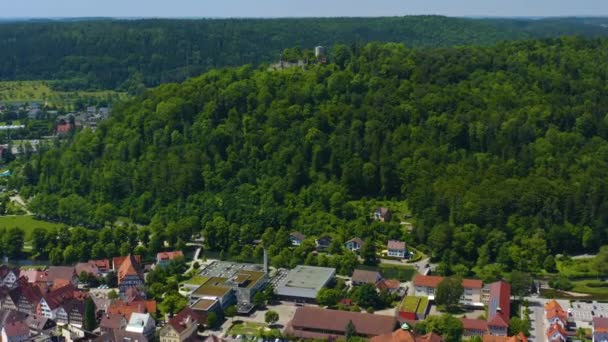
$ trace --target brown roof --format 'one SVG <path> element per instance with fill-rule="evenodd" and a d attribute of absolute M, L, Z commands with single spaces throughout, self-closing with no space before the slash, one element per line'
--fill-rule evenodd
<path fill-rule="evenodd" d="M 346 243 L 353 242 L 354 242 L 360 245 L 361 247 L 364 243 L 365 242 L 361 239 L 357 237 L 351 239 L 347 241 L 346 242 Z"/>
<path fill-rule="evenodd" d="M 189 308 L 185 308 L 167 322 L 179 333 L 180 333 L 188 327 L 189 322 L 196 321 L 201 321 L 201 316 L 197 312 Z"/>
<path fill-rule="evenodd" d="M 323 309 L 319 308 L 305 306 L 307 307 L 299 307 L 296 311 L 290 323 L 293 330 L 294 335 L 298 336 L 302 328 L 337 332 L 343 335 L 350 320 L 358 333 L 367 336 L 374 336 L 391 333 L 396 325 L 396 321 L 395 317 L 362 313 Z"/>
<path fill-rule="evenodd" d="M 480 289 L 483 287 L 483 283 L 481 280 L 473 279 L 463 279 L 462 282 L 463 287 L 465 288 L 469 288 Z"/>
<path fill-rule="evenodd" d="M 376 284 L 378 280 L 382 278 L 379 272 L 375 271 L 372 271 L 356 269 L 353 274 L 352 277 L 352 281 L 354 282 L 370 284 Z"/>
<path fill-rule="evenodd" d="M 406 249 L 406 245 L 404 241 L 389 240 L 387 245 L 388 249 L 399 250 L 404 250 Z"/>
<path fill-rule="evenodd" d="M 528 342 L 528 338 L 521 332 L 517 335 L 508 337 L 506 336 L 501 336 L 489 335 L 487 334 L 483 336 L 483 342 Z"/>
<path fill-rule="evenodd" d="M 169 252 L 161 252 L 157 253 L 157 260 L 172 260 L 178 257 L 183 257 L 183 252 L 181 251 L 171 251 Z"/>
<path fill-rule="evenodd" d="M 110 261 L 107 259 L 101 259 L 99 260 L 89 260 L 88 263 L 96 266 L 98 269 L 106 271 L 110 269 Z"/>
<path fill-rule="evenodd" d="M 43 297 L 50 308 L 53 310 L 55 309 L 65 302 L 73 298 L 75 289 L 73 285 L 70 284 L 44 294 Z"/>
<path fill-rule="evenodd" d="M 414 277 L 413 282 L 414 286 L 420 286 L 431 287 L 436 288 L 439 284 L 444 278 L 440 276 L 429 276 L 418 274 Z"/>
<path fill-rule="evenodd" d="M 488 330 L 488 323 L 484 320 L 479 319 L 475 319 L 461 318 L 461 321 L 463 325 L 463 329 L 467 330 L 486 331 Z"/>
<path fill-rule="evenodd" d="M 295 237 L 297 239 L 301 241 L 305 240 L 306 236 L 300 232 L 299 231 L 295 231 L 290 234 L 291 237 Z"/>
<path fill-rule="evenodd" d="M 6 265 L 0 265 L 0 278 L 4 278 L 10 273 L 16 274 L 14 275 L 18 278 L 19 278 L 20 270 L 19 268 L 11 268 Z"/>
<path fill-rule="evenodd" d="M 29 327 L 26 322 L 25 320 L 21 321 L 18 321 L 10 323 L 4 326 L 4 329 L 8 337 L 13 337 L 20 336 L 29 335 Z"/>
<path fill-rule="evenodd" d="M 110 313 L 103 315 L 103 316 L 101 320 L 100 327 L 107 329 L 120 329 L 124 327 L 126 327 L 127 323 L 126 319 L 122 315 L 114 313 Z"/>
<path fill-rule="evenodd" d="M 592 321 L 593 322 L 593 326 L 595 330 L 599 330 L 601 329 L 605 331 L 608 331 L 608 318 L 606 317 L 594 317 Z"/>
<path fill-rule="evenodd" d="M 563 309 L 559 303 L 554 299 L 545 304 L 546 317 L 549 319 L 558 318 L 563 321 L 567 321 L 567 314 Z"/>
<path fill-rule="evenodd" d="M 42 293 L 38 287 L 34 285 L 29 284 L 27 285 L 18 287 L 13 290 L 9 293 L 15 304 L 18 302 L 19 298 L 24 297 L 29 304 L 37 305 L 42 297 Z"/>
<path fill-rule="evenodd" d="M 85 263 L 77 263 L 74 268 L 75 268 L 76 274 L 79 275 L 83 272 L 84 272 L 91 275 L 96 276 L 99 274 L 99 270 L 95 264 L 92 264 L 87 262 Z"/>
<path fill-rule="evenodd" d="M 72 266 L 50 266 L 45 272 L 48 282 L 54 282 L 63 281 L 64 283 L 71 282 L 75 274 L 75 268 Z"/>

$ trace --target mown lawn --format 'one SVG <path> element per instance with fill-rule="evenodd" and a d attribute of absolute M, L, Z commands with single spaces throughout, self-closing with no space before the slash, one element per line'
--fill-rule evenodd
<path fill-rule="evenodd" d="M 43 229 L 58 228 L 64 226 L 64 224 L 57 223 L 39 220 L 30 215 L 23 215 L 21 216 L 0 216 L 0 228 L 7 228 L 18 227 L 24 230 L 25 234 L 26 234 L 25 239 L 27 241 L 31 240 L 32 236 L 31 237 L 32 231 L 36 228 L 45 228 Z"/>
<path fill-rule="evenodd" d="M 401 281 L 401 282 L 410 281 L 416 273 L 416 269 L 411 266 L 403 265 L 381 264 L 377 266 L 366 266 L 362 265 L 357 267 L 358 268 L 368 270 L 377 271 L 386 279 L 397 279 Z"/>
<path fill-rule="evenodd" d="M 245 322 L 240 322 L 233 325 L 229 330 L 227 335 L 229 336 L 238 335 L 242 335 L 257 336 L 260 330 L 267 332 L 272 331 L 266 325 L 261 323 Z"/>
<path fill-rule="evenodd" d="M 71 106 L 78 98 L 87 99 L 125 98 L 126 94 L 109 90 L 95 91 L 77 91 L 71 92 L 59 91 L 52 89 L 50 81 L 39 80 L 41 81 L 4 81 L 0 82 L 0 102 L 25 102 L 34 101 L 42 103 L 43 102 L 60 107 Z"/>

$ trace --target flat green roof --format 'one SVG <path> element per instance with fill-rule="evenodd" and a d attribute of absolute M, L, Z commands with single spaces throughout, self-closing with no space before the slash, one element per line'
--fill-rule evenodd
<path fill-rule="evenodd" d="M 194 291 L 191 295 L 200 297 L 205 296 L 222 297 L 232 289 L 228 286 L 224 285 L 228 278 L 216 277 L 212 277 Z"/>

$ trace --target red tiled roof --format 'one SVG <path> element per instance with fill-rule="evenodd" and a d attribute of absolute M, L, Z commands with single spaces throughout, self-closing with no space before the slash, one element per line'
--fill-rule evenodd
<path fill-rule="evenodd" d="M 383 290 L 395 290 L 400 288 L 401 284 L 399 280 L 395 279 L 386 279 L 379 281 L 376 285 L 377 288 L 382 291 Z"/>
<path fill-rule="evenodd" d="M 6 265 L 0 265 L 0 278 L 5 278 L 11 271 L 14 275 L 15 273 L 16 278 L 19 278 L 20 273 L 20 269 L 18 268 L 11 268 Z"/>
<path fill-rule="evenodd" d="M 510 318 L 510 310 L 511 302 L 510 298 L 511 292 L 511 285 L 503 281 L 499 281 L 494 283 L 490 284 L 490 291 L 489 308 L 488 315 L 491 320 L 496 315 L 501 315 L 504 322 L 508 323 Z"/>
<path fill-rule="evenodd" d="M 125 258 L 120 265 L 117 273 L 118 281 L 119 285 L 126 276 L 132 276 L 136 275 L 141 276 L 141 271 L 139 262 L 134 257 L 131 253 L 130 255 Z"/>
<path fill-rule="evenodd" d="M 444 278 L 440 276 L 429 276 L 418 274 L 414 277 L 413 282 L 414 286 L 422 286 L 436 288 L 439 284 Z"/>
<path fill-rule="evenodd" d="M 501 314 L 497 314 L 488 322 L 488 326 L 491 326 L 504 328 L 508 328 L 508 324 Z"/>
<path fill-rule="evenodd" d="M 404 250 L 406 249 L 406 245 L 404 241 L 389 240 L 387 245 L 388 249 L 397 250 Z"/>
<path fill-rule="evenodd" d="M 189 308 L 185 308 L 167 322 L 179 333 L 180 333 L 188 327 L 188 321 L 201 321 L 201 316 L 193 310 Z"/>
<path fill-rule="evenodd" d="M 156 301 L 152 300 L 144 301 L 135 301 L 130 303 L 126 303 L 120 300 L 117 300 L 108 307 L 107 310 L 108 313 L 119 314 L 123 315 L 126 319 L 130 319 L 131 314 L 135 312 L 140 313 L 156 313 Z"/>
<path fill-rule="evenodd" d="M 605 332 L 608 332 L 608 317 L 594 317 L 592 321 L 593 323 L 593 327 L 596 331 L 601 330 Z"/>
<path fill-rule="evenodd" d="M 7 336 L 10 337 L 24 336 L 29 335 L 29 327 L 25 321 L 18 321 L 7 324 L 6 324 L 3 329 L 5 330 Z"/>
<path fill-rule="evenodd" d="M 119 269 L 121 265 L 129 256 L 122 256 L 118 257 L 114 257 L 112 260 L 114 269 L 117 270 Z M 136 262 L 139 264 L 141 264 L 141 256 L 137 255 L 134 256 Z"/>
<path fill-rule="evenodd" d="M 488 324 L 485 320 L 477 319 L 461 318 L 461 321 L 465 330 L 486 331 L 488 330 Z"/>
<path fill-rule="evenodd" d="M 62 133 L 66 133 L 70 131 L 72 127 L 69 123 L 64 123 L 66 124 L 58 124 L 56 127 L 57 132 Z"/>
<path fill-rule="evenodd" d="M 483 287 L 483 283 L 481 280 L 471 279 L 463 279 L 462 282 L 463 287 L 466 288 L 480 289 Z"/>
<path fill-rule="evenodd" d="M 43 297 L 47 304 L 52 310 L 58 307 L 67 301 L 73 298 L 75 289 L 73 285 L 69 284 L 60 288 L 47 293 L 43 295 Z"/>
<path fill-rule="evenodd" d="M 567 314 L 563 309 L 559 303 L 554 299 L 545 304 L 546 317 L 549 319 L 559 318 L 562 322 L 567 320 Z"/>
<path fill-rule="evenodd" d="M 113 313 L 108 313 L 104 315 L 103 316 L 100 323 L 100 327 L 108 329 L 119 329 L 127 325 L 126 319 L 121 314 Z"/>
<path fill-rule="evenodd" d="M 546 333 L 546 336 L 550 338 L 553 335 L 557 332 L 562 336 L 566 337 L 566 333 L 564 329 L 560 324 L 555 323 L 550 326 Z"/>
<path fill-rule="evenodd" d="M 183 252 L 181 251 L 172 251 L 168 252 L 161 252 L 157 253 L 157 261 L 162 260 L 172 260 L 178 257 L 183 257 Z"/>
<path fill-rule="evenodd" d="M 301 335 L 307 335 L 307 331 L 302 331 L 299 329 L 311 329 L 336 332 L 344 334 L 346 327 L 351 320 L 358 333 L 367 336 L 373 336 L 391 333 L 396 325 L 396 319 L 392 316 L 388 316 L 360 313 L 341 311 L 324 309 L 305 306 L 307 307 L 299 307 L 296 311 L 289 325 L 293 330 L 293 334 L 300 337 L 309 338 Z M 326 337 L 326 334 L 319 334 Z"/>
<path fill-rule="evenodd" d="M 71 282 L 75 274 L 75 268 L 72 266 L 51 266 L 45 271 L 46 277 L 48 282 L 61 282 L 66 283 Z"/>

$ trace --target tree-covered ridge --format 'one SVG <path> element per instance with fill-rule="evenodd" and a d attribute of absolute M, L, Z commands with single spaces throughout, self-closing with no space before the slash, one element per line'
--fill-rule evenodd
<path fill-rule="evenodd" d="M 61 89 L 120 89 L 135 92 L 142 87 L 183 80 L 189 76 L 197 75 L 214 67 L 234 66 L 277 61 L 283 49 L 297 46 L 310 49 L 317 45 L 364 43 L 372 41 L 401 42 L 410 47 L 432 47 L 466 45 L 488 45 L 507 40 L 554 37 L 565 35 L 606 36 L 608 29 L 601 26 L 605 19 L 555 19 L 535 20 L 513 19 L 473 19 L 432 16 L 408 16 L 387 18 L 329 18 L 283 19 L 163 20 L 105 20 L 16 22 L 0 23 L 0 80 L 62 80 L 54 85 Z"/>
<path fill-rule="evenodd" d="M 249 67 L 215 70 L 181 84 L 166 84 L 114 109 L 112 117 L 94 132 L 84 131 L 76 135 L 70 145 L 52 149 L 26 165 L 22 173 L 23 193 L 37 194 L 30 205 L 37 212 L 66 222 L 100 224 L 120 214 L 145 223 L 151 219 L 158 232 L 174 240 L 202 228 L 212 248 L 223 249 L 250 243 L 270 227 L 280 231 L 275 241 L 288 244 L 286 231 L 298 230 L 308 235 L 332 232 L 344 241 L 354 236 L 369 240 L 380 234 L 426 245 L 446 267 L 475 268 L 479 274 L 505 269 L 538 270 L 552 253 L 591 251 L 608 242 L 607 226 L 608 130 L 606 79 L 608 72 L 608 40 L 562 39 L 504 43 L 491 47 L 408 49 L 399 44 L 369 44 L 353 51 L 345 46 L 335 46 L 331 53 L 335 64 L 317 65 L 304 71 L 298 68 L 273 72 Z M 369 224 L 369 212 L 359 212 L 348 201 L 363 198 L 406 198 L 418 222 L 412 236 L 403 235 L 398 225 Z"/>

